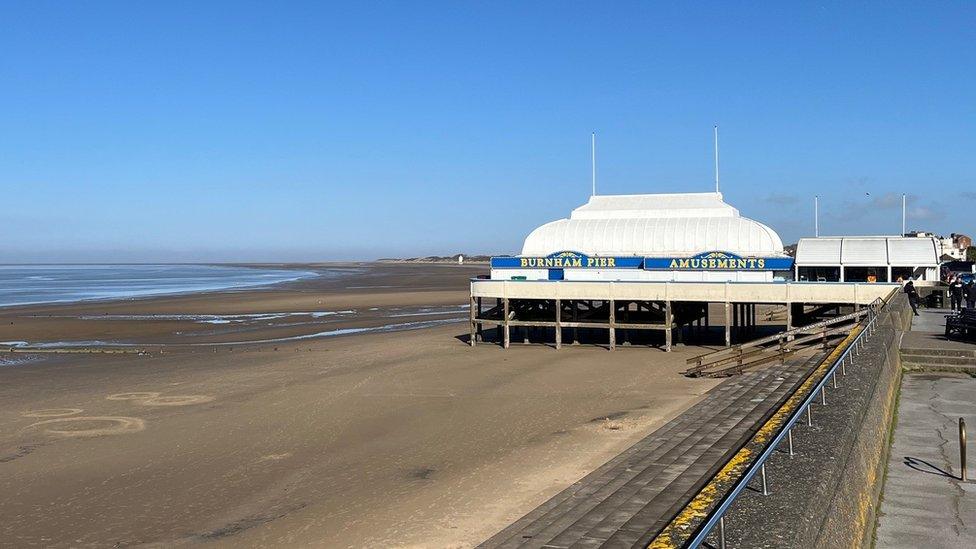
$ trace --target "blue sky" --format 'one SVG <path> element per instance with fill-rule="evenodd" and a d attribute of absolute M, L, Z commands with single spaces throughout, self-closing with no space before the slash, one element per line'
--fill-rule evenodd
<path fill-rule="evenodd" d="M 0 232 L 0 261 L 304 261 L 435 254 L 517 252 L 528 230 L 565 215 L 589 196 L 589 132 L 597 131 L 600 193 L 709 191 L 712 187 L 711 125 L 721 125 L 723 193 L 732 205 L 775 228 L 787 243 L 813 232 L 812 195 L 821 195 L 823 234 L 891 234 L 900 231 L 900 194 L 910 194 L 909 227 L 947 233 L 976 231 L 976 3 L 657 3 L 511 2 L 248 3 L 244 2 L 74 3 L 2 2 L 0 36 L 0 190 L 7 197 Z"/>

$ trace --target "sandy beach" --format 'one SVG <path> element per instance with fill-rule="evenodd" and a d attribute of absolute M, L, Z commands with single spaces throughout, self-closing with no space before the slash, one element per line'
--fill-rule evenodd
<path fill-rule="evenodd" d="M 466 318 L 467 281 L 486 267 L 381 264 L 364 266 L 348 277 L 307 280 L 264 289 L 106 302 L 0 309 L 2 341 L 122 341 L 147 347 L 148 354 L 38 354 L 38 360 L 0 368 L 0 541 L 9 546 L 106 546 L 208 544 L 232 546 L 405 547 L 469 547 L 485 539 L 697 401 L 716 381 L 681 377 L 684 360 L 701 349 L 680 347 L 670 354 L 642 347 L 607 349 L 583 346 L 556 351 L 546 346 L 517 346 L 506 351 L 492 345 L 466 346 L 467 323 L 447 323 L 419 329 L 246 344 L 212 344 L 285 338 L 342 329 L 383 327 L 393 323 Z M 214 324 L 199 321 L 199 316 L 261 314 L 356 311 L 346 315 L 283 316 Z M 174 319 L 172 315 L 197 315 L 196 320 Z M 8 353 L 3 356 L 21 359 L 30 353 Z"/>

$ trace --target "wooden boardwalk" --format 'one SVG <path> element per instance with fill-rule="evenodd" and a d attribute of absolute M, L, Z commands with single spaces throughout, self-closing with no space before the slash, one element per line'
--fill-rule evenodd
<path fill-rule="evenodd" d="M 701 402 L 558 494 L 485 542 L 480 547 L 489 548 L 645 547 L 701 489 L 743 444 L 749 440 L 759 426 L 796 388 L 825 355 L 819 352 L 816 356 L 797 357 L 777 366 L 736 376 L 710 391 Z"/>

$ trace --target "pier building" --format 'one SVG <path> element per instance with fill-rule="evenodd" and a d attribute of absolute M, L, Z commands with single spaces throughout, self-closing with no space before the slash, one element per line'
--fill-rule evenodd
<path fill-rule="evenodd" d="M 588 202 L 572 211 L 570 217 L 544 224 L 528 234 L 519 257 L 498 257 L 491 260 L 491 279 L 496 280 L 643 281 L 710 281 L 767 282 L 789 274 L 793 261 L 784 253 L 781 238 L 768 226 L 740 215 L 738 210 L 725 202 L 720 192 L 700 193 L 592 196 Z"/>
<path fill-rule="evenodd" d="M 520 256 L 492 257 L 490 278 L 471 280 L 470 344 L 485 340 L 485 327 L 495 327 L 495 340 L 507 348 L 516 329 L 523 342 L 546 342 L 561 348 L 564 336 L 577 343 L 581 333 L 615 348 L 619 336 L 624 344 L 637 342 L 661 345 L 667 350 L 686 335 L 708 337 L 713 319 L 722 319 L 725 345 L 756 332 L 759 309 L 787 329 L 820 315 L 840 313 L 841 308 L 858 308 L 890 295 L 900 285 L 888 282 L 890 275 L 876 282 L 844 280 L 818 282 L 790 281 L 797 272 L 793 260 L 784 252 L 781 239 L 768 225 L 742 216 L 719 192 L 594 196 L 567 217 L 541 225 L 526 237 Z M 886 267 L 930 268 L 923 260 L 906 264 L 877 263 Z M 851 264 L 847 275 L 859 277 L 861 265 Z M 664 333 L 663 341 L 652 335 Z"/>

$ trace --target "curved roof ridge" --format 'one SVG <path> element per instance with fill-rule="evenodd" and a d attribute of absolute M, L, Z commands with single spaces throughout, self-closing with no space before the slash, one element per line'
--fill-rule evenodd
<path fill-rule="evenodd" d="M 739 213 L 737 209 L 724 202 L 722 194 L 717 192 L 697 193 L 642 194 L 634 195 L 599 195 L 591 196 L 587 203 L 574 209 L 569 219 L 625 218 L 738 217 Z"/>
<path fill-rule="evenodd" d="M 745 256 L 784 256 L 782 241 L 776 232 L 765 224 L 740 215 L 737 209 L 724 202 L 721 192 L 628 195 L 593 195 L 587 203 L 573 210 L 571 216 L 544 224 L 530 233 L 523 244 L 522 255 L 539 256 L 570 250 L 592 255 L 648 256 L 659 255 L 690 255 L 710 251 L 724 251 Z"/>

